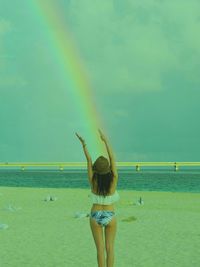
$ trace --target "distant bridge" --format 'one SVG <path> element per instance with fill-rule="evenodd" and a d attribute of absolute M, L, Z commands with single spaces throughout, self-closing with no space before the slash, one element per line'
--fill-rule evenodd
<path fill-rule="evenodd" d="M 61 171 L 65 169 L 66 168 L 78 168 L 82 167 L 86 168 L 87 164 L 87 162 L 3 162 L 5 163 L 0 163 L 0 169 L 20 169 L 23 171 L 30 168 L 36 168 L 41 169 L 39 168 L 57 169 Z M 200 162 L 116 162 L 117 167 L 133 167 L 136 171 L 140 171 L 143 167 L 172 167 L 174 171 L 178 171 L 180 167 L 200 167 Z"/>

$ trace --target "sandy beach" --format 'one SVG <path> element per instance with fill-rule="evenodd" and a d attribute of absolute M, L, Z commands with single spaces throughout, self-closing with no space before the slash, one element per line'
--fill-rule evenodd
<path fill-rule="evenodd" d="M 89 218 L 85 216 L 90 211 L 91 205 L 89 197 L 90 190 L 80 189 L 18 188 L 0 187 L 0 267 L 16 267 L 21 266 L 40 267 L 93 267 L 97 266 L 96 259 L 96 251 L 89 225 Z M 200 194 L 190 193 L 155 192 L 142 192 L 118 190 L 121 199 L 115 206 L 118 219 L 118 227 L 115 245 L 115 267 L 175 267 L 200 267 L 200 261 Z M 138 206 L 137 201 L 141 196 L 145 204 Z M 55 197 L 55 201 L 45 201 L 50 195 Z"/>

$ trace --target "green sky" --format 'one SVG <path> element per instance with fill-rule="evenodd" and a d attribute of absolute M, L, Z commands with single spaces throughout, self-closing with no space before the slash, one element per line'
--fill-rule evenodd
<path fill-rule="evenodd" d="M 62 9 L 65 16 L 63 19 L 70 31 L 91 83 L 97 106 L 103 120 L 118 161 L 199 161 L 200 142 L 199 144 L 200 128 L 198 117 L 200 110 L 199 100 L 200 96 L 200 65 L 199 61 L 200 53 L 200 2 L 196 0 L 122 0 L 56 0 L 57 5 Z M 79 142 L 74 135 L 75 130 L 84 135 L 83 124 L 87 123 L 80 114 L 78 104 L 72 100 L 66 86 L 60 78 L 58 60 L 56 54 L 52 51 L 47 34 L 41 26 L 41 19 L 32 8 L 29 0 L 1 0 L 0 5 L 0 121 L 1 125 L 0 138 L 0 161 L 85 161 Z M 90 149 L 90 135 L 86 134 L 85 138 Z"/>

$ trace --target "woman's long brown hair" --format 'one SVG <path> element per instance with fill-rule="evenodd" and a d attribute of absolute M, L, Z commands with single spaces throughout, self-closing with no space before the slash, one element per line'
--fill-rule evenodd
<path fill-rule="evenodd" d="M 99 174 L 95 172 L 94 172 L 92 180 L 93 187 L 94 189 L 94 184 L 96 181 L 97 187 L 97 193 L 98 195 L 102 195 L 105 196 L 109 194 L 111 185 L 113 181 L 113 173 L 111 170 L 109 173 L 103 174 Z"/>

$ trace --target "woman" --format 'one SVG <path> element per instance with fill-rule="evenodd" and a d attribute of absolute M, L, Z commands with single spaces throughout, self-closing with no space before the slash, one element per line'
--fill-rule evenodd
<path fill-rule="evenodd" d="M 91 197 L 93 205 L 92 206 L 90 216 L 90 225 L 95 243 L 97 251 L 97 255 L 98 267 L 114 267 L 114 244 L 116 232 L 117 225 L 114 208 L 114 202 L 119 201 L 119 196 L 116 190 L 118 178 L 118 175 L 114 158 L 112 151 L 105 136 L 99 129 L 101 139 L 105 144 L 108 154 L 110 163 L 106 157 L 101 156 L 97 158 L 92 166 L 92 161 L 87 149 L 85 141 L 76 132 L 76 135 L 82 143 L 84 152 L 87 160 L 87 166 L 89 182 L 91 186 Z M 106 262 L 105 260 L 104 251 L 106 247 Z M 104 238 L 105 240 L 105 246 L 104 243 Z"/>

